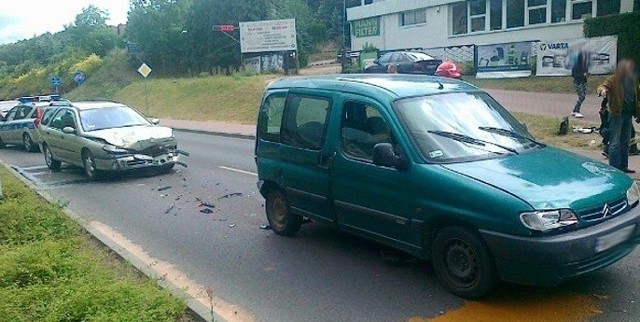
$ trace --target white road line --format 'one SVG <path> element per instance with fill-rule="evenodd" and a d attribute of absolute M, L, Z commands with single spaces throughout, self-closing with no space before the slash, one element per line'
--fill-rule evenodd
<path fill-rule="evenodd" d="M 223 166 L 219 166 L 219 168 L 225 170 L 240 173 L 254 176 L 258 176 L 258 174 L 256 173 L 251 172 L 242 170 L 229 167 Z"/>

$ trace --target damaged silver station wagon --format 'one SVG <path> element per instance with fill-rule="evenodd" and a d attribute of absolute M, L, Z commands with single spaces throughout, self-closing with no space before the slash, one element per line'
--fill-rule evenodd
<path fill-rule="evenodd" d="M 122 171 L 149 168 L 154 168 L 162 172 L 170 172 L 176 164 L 187 166 L 179 160 L 179 155 L 188 153 L 177 150 L 177 141 L 171 128 L 158 126 L 158 120 L 149 120 L 134 109 L 119 103 L 107 102 L 77 102 L 70 105 L 48 110 L 43 117 L 38 129 L 41 140 L 41 147 L 47 166 L 54 171 L 60 170 L 62 161 L 83 168 L 88 178 L 96 180 L 103 176 L 106 171 Z"/>

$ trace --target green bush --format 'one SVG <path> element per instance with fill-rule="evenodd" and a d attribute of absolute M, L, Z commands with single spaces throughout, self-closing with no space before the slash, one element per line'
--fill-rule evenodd
<path fill-rule="evenodd" d="M 640 12 L 635 12 L 623 14 L 599 17 L 586 20 L 584 26 L 584 33 L 585 37 L 596 37 L 614 35 L 618 35 L 618 56 L 621 58 L 631 58 L 640 64 Z"/>

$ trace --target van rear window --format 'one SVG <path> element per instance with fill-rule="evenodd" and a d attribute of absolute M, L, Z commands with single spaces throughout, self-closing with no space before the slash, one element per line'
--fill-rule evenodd
<path fill-rule="evenodd" d="M 280 142 L 280 136 L 281 126 L 286 100 L 286 93 L 274 93 L 267 97 L 264 102 L 260 112 L 259 133 L 260 138 L 267 141 Z"/>

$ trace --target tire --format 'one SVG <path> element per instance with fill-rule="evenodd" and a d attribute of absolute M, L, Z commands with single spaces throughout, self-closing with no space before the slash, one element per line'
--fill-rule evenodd
<path fill-rule="evenodd" d="M 45 159 L 46 164 L 48 168 L 54 171 L 60 171 L 61 166 L 61 162 L 54 159 L 54 158 L 47 144 L 45 142 L 43 145 L 43 152 Z"/>
<path fill-rule="evenodd" d="M 437 277 L 444 288 L 451 293 L 467 299 L 477 299 L 489 293 L 498 281 L 498 277 L 493 259 L 484 243 L 477 233 L 460 226 L 451 226 L 441 229 L 437 234 L 433 244 L 433 264 Z"/>
<path fill-rule="evenodd" d="M 290 210 L 286 196 L 281 190 L 275 189 L 269 192 L 266 199 L 266 206 L 265 204 L 267 218 L 272 229 L 276 234 L 289 237 L 295 235 L 299 230 L 303 221 L 303 217 L 298 215 L 292 214 Z"/>
<path fill-rule="evenodd" d="M 101 179 L 102 175 L 101 171 L 97 170 L 96 167 L 95 159 L 93 155 L 90 151 L 86 150 L 83 150 L 81 157 L 82 155 L 83 166 L 85 171 L 85 175 L 91 180 L 93 181 L 97 181 Z"/>
<path fill-rule="evenodd" d="M 35 145 L 32 139 L 28 133 L 24 133 L 23 136 L 23 145 L 26 151 L 29 152 L 35 152 L 37 147 L 36 143 Z"/>

